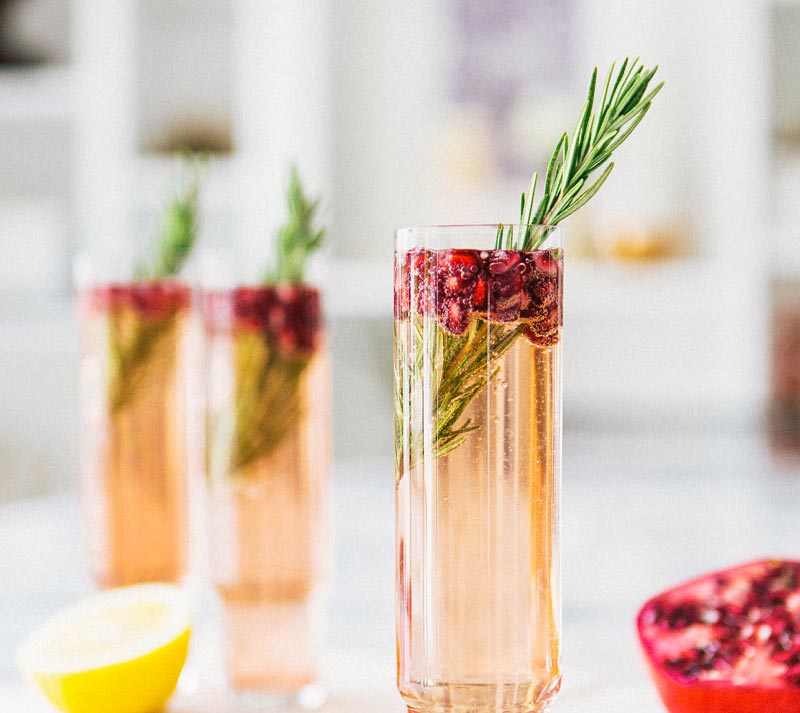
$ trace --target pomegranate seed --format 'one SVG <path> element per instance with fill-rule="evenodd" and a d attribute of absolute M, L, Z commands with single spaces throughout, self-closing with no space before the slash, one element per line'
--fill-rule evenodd
<path fill-rule="evenodd" d="M 177 311 L 190 307 L 191 297 L 189 287 L 179 282 L 164 281 L 162 282 L 149 282 L 105 285 L 89 289 L 83 292 L 87 308 L 92 311 L 101 311 L 125 309 L 133 310 L 141 319 L 154 320 L 169 318 Z"/>
<path fill-rule="evenodd" d="M 232 306 L 234 329 L 259 332 L 286 356 L 294 357 L 312 354 L 319 343 L 322 324 L 319 294 L 316 289 L 302 285 L 286 285 L 274 286 L 268 285 L 257 287 L 241 287 L 230 293 L 218 293 L 218 301 L 225 297 Z"/>
<path fill-rule="evenodd" d="M 476 282 L 472 297 L 473 309 L 480 311 L 486 309 L 487 291 L 486 280 L 481 277 Z"/>
<path fill-rule="evenodd" d="M 489 272 L 493 275 L 503 275 L 514 269 L 521 262 L 521 254 L 517 251 L 510 251 L 496 250 L 492 255 L 489 261 Z"/>
<path fill-rule="evenodd" d="M 395 314 L 403 319 L 412 305 L 417 314 L 438 318 L 443 328 L 454 334 L 464 334 L 474 314 L 494 322 L 507 323 L 523 320 L 532 343 L 542 346 L 550 346 L 558 341 L 561 313 L 560 263 L 548 252 L 540 251 L 524 252 L 509 250 L 482 251 L 463 249 L 433 251 L 416 247 L 395 260 Z"/>
<path fill-rule="evenodd" d="M 455 299 L 444 304 L 443 311 L 443 326 L 451 333 L 457 335 L 463 334 L 467 329 L 469 325 L 469 311 Z"/>

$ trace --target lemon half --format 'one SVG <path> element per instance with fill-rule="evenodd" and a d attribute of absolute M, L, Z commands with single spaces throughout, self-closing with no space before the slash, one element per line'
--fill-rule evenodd
<path fill-rule="evenodd" d="M 161 709 L 174 690 L 186 659 L 190 634 L 190 608 L 183 592 L 176 586 L 165 584 L 145 584 L 105 591 L 65 608 L 27 638 L 19 650 L 19 666 L 55 706 L 68 713 L 152 713 Z"/>

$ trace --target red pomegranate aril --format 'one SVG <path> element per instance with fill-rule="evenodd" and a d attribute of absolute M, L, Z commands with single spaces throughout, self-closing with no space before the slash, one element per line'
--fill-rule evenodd
<path fill-rule="evenodd" d="M 504 274 L 491 276 L 489 281 L 491 295 L 494 299 L 499 301 L 520 300 L 522 284 L 521 276 L 514 272 L 510 272 Z"/>
<path fill-rule="evenodd" d="M 189 308 L 191 301 L 191 294 L 188 286 L 178 281 L 153 281 L 103 285 L 87 289 L 83 293 L 87 298 L 89 311 L 103 311 L 125 309 L 135 311 L 140 318 L 148 320 L 157 320 L 172 317 L 175 312 Z"/>
<path fill-rule="evenodd" d="M 417 247 L 395 258 L 395 316 L 404 319 L 412 307 L 417 314 L 436 318 L 444 329 L 454 335 L 464 334 L 472 319 L 486 319 L 494 323 L 510 324 L 521 320 L 530 343 L 542 346 L 550 346 L 558 341 L 561 322 L 560 262 L 551 251 L 478 250 L 466 249 L 432 250 Z"/>
<path fill-rule="evenodd" d="M 412 270 L 418 274 L 425 272 L 429 266 L 432 256 L 431 252 L 423 248 L 417 248 L 411 251 L 411 261 Z"/>
<path fill-rule="evenodd" d="M 458 277 L 454 276 L 451 276 L 446 279 L 445 285 L 446 291 L 455 296 L 459 291 L 462 284 Z"/>
<path fill-rule="evenodd" d="M 689 582 L 653 598 L 642 608 L 637 619 L 640 640 L 661 697 L 670 713 L 787 713 L 800 711 L 800 612 L 792 611 L 786 604 L 797 596 L 800 562 L 764 559 Z"/>
<path fill-rule="evenodd" d="M 444 256 L 443 263 L 451 268 L 461 268 L 473 273 L 477 272 L 480 258 L 479 254 L 473 250 L 448 250 Z"/>
<path fill-rule="evenodd" d="M 489 262 L 489 271 L 493 276 L 504 275 L 512 271 L 516 266 L 520 264 L 522 257 L 518 251 L 506 251 L 498 250 L 492 252 Z"/>
<path fill-rule="evenodd" d="M 265 311 L 266 318 L 264 322 L 267 328 L 272 331 L 277 332 L 282 329 L 286 321 L 286 310 L 285 306 L 277 303 Z"/>
<path fill-rule="evenodd" d="M 511 322 L 519 319 L 522 300 L 522 277 L 515 269 L 490 275 L 489 285 L 488 316 L 491 321 L 500 322 Z M 492 267 L 490 263 L 490 272 Z"/>
<path fill-rule="evenodd" d="M 541 251 L 536 254 L 534 261 L 535 269 L 551 277 L 556 277 L 559 272 L 559 262 L 554 258 L 552 253 L 548 251 Z"/>
<path fill-rule="evenodd" d="M 538 329 L 536 325 L 526 325 L 523 329 L 523 334 L 530 343 L 542 347 L 549 347 L 557 343 L 559 338 L 557 329 L 547 330 Z"/>
<path fill-rule="evenodd" d="M 206 329 L 212 332 L 217 331 L 240 330 L 260 333 L 286 357 L 302 357 L 311 355 L 317 348 L 321 334 L 321 312 L 318 290 L 304 285 L 265 285 L 256 287 L 241 287 L 232 291 L 207 293 L 205 303 L 205 319 Z"/>
<path fill-rule="evenodd" d="M 479 277 L 475 284 L 472 295 L 472 299 L 473 309 L 477 311 L 482 311 L 486 309 L 487 303 L 487 282 L 483 277 Z"/>
<path fill-rule="evenodd" d="M 293 330 L 287 327 L 280 330 L 278 334 L 278 339 L 277 339 L 279 347 L 284 353 L 291 353 L 297 348 L 297 335 Z"/>
<path fill-rule="evenodd" d="M 468 298 L 476 281 L 479 279 L 478 274 L 481 270 L 481 261 L 477 251 L 457 250 L 452 250 L 440 255 L 436 269 L 436 276 L 441 290 L 445 295 L 463 298 Z"/>
<path fill-rule="evenodd" d="M 532 287 L 530 293 L 530 298 L 532 303 L 543 306 L 548 306 L 556 299 L 557 287 L 553 281 L 545 281 L 543 280 L 535 283 Z"/>
<path fill-rule="evenodd" d="M 455 335 L 460 335 L 467 331 L 469 326 L 470 316 L 469 309 L 463 305 L 457 300 L 453 299 L 445 302 L 442 307 L 442 323 L 446 330 Z"/>

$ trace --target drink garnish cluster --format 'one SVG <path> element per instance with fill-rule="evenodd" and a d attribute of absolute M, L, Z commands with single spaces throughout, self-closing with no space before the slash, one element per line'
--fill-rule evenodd
<path fill-rule="evenodd" d="M 164 212 L 159 231 L 156 254 L 151 264 L 143 262 L 136 265 L 133 282 L 100 286 L 91 290 L 88 308 L 107 315 L 110 357 L 109 409 L 112 414 L 120 413 L 147 383 L 149 377 L 169 364 L 169 355 L 175 353 L 181 320 L 190 307 L 190 291 L 188 286 L 175 280 L 196 242 L 201 165 L 205 159 L 185 157 L 180 181 Z"/>
<path fill-rule="evenodd" d="M 250 287 L 240 287 L 230 292 L 209 292 L 206 296 L 206 329 L 211 333 L 224 331 L 233 334 L 234 386 L 235 411 L 228 472 L 241 475 L 251 466 L 272 453 L 303 416 L 304 407 L 300 392 L 300 384 L 322 341 L 322 315 L 319 291 L 303 282 L 308 259 L 322 244 L 326 232 L 315 225 L 320 201 L 306 195 L 296 169 L 292 169 L 287 194 L 288 220 L 276 235 L 274 264 L 265 272 L 261 284 Z"/>
<path fill-rule="evenodd" d="M 560 249 L 545 249 L 546 242 L 556 225 L 586 204 L 598 191 L 613 169 L 612 155 L 641 122 L 663 84 L 650 88 L 658 67 L 647 69 L 637 60 L 624 60 L 618 69 L 613 63 L 599 89 L 596 68 L 591 77 L 587 97 L 572 136 L 565 132 L 557 142 L 546 171 L 542 195 L 537 204 L 538 173 L 534 173 L 527 192 L 521 194 L 519 225 L 498 224 L 494 250 L 438 249 L 419 247 L 395 255 L 395 321 L 417 330 L 416 351 L 410 364 L 403 363 L 404 349 L 395 364 L 396 456 L 399 465 L 405 453 L 404 469 L 414 468 L 422 448 L 419 434 L 408 433 L 410 419 L 404 371 L 421 373 L 424 356 L 441 364 L 430 387 L 430 399 L 437 411 L 431 445 L 436 458 L 458 447 L 476 427 L 464 414 L 472 400 L 482 392 L 493 376 L 487 365 L 495 362 L 521 338 L 537 347 L 548 348 L 559 342 L 562 319 L 562 258 Z M 436 323 L 435 337 L 422 338 L 425 319 Z"/>

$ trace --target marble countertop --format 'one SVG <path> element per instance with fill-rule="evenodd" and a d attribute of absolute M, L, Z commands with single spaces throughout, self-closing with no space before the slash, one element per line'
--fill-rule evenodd
<path fill-rule="evenodd" d="M 800 467 L 772 462 L 759 435 L 745 433 L 721 435 L 680 434 L 654 435 L 565 433 L 563 517 L 564 685 L 554 713 L 655 712 L 663 711 L 645 673 L 637 646 L 633 620 L 642 601 L 670 585 L 707 570 L 766 555 L 800 556 Z M 404 711 L 394 686 L 393 581 L 393 480 L 390 461 L 344 463 L 337 467 L 334 484 L 335 565 L 329 600 L 329 639 L 324 676 L 332 695 L 325 711 L 355 710 L 388 713 Z M 58 607 L 92 590 L 83 570 L 77 502 L 73 494 L 64 494 L 0 505 L 0 710 L 36 713 L 53 710 L 21 681 L 14 665 L 14 653 L 22 637 Z M 202 579 L 202 555 L 198 552 L 196 581 L 201 610 L 185 679 L 169 710 L 175 713 L 234 713 L 224 697 L 217 646 L 215 602 Z"/>

